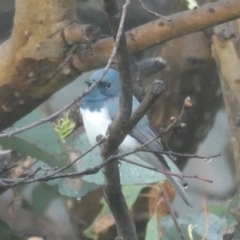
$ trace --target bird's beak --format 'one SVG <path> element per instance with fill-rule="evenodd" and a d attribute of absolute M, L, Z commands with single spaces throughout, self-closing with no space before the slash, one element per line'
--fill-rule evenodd
<path fill-rule="evenodd" d="M 92 83 L 90 80 L 86 80 L 85 82 L 89 87 L 93 84 Z"/>

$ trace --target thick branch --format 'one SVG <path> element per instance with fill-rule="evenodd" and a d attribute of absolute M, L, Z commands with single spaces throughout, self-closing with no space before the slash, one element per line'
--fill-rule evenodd
<path fill-rule="evenodd" d="M 214 3 L 204 5 L 194 10 L 189 10 L 168 16 L 169 21 L 161 18 L 127 32 L 126 34 L 127 38 L 128 48 L 130 52 L 135 53 L 139 52 L 172 39 L 205 29 L 206 28 L 228 21 L 239 18 L 240 16 L 240 7 L 239 0 L 230 0 L 226 1 L 218 1 Z M 97 41 L 92 47 L 92 55 L 88 55 L 87 62 L 91 64 L 95 68 L 105 63 L 108 58 L 113 45 L 112 38 L 108 38 Z M 73 58 L 74 65 L 83 71 L 89 67 L 84 62 L 79 60 L 78 55 Z"/>
<path fill-rule="evenodd" d="M 127 0 L 125 5 L 123 6 L 123 10 L 121 20 L 117 4 L 115 0 L 103 0 L 103 5 L 107 14 L 113 38 L 119 44 L 117 50 L 117 60 L 120 76 L 120 89 L 121 87 L 120 95 L 119 114 L 117 118 L 109 127 L 109 134 L 106 142 L 101 145 L 101 152 L 104 162 L 114 153 L 117 152 L 118 147 L 124 138 L 121 133 L 121 130 L 128 121 L 131 115 L 132 107 L 132 85 L 129 64 L 129 58 L 125 34 L 123 28 L 128 4 L 131 3 Z M 135 226 L 129 212 L 126 201 L 123 195 L 121 188 L 120 174 L 117 161 L 115 161 L 105 166 L 104 171 L 105 180 L 104 191 L 105 199 L 114 217 L 117 227 L 118 237 L 120 237 L 124 240 L 136 240 L 138 239 Z"/>
<path fill-rule="evenodd" d="M 11 38 L 0 46 L 0 131 L 10 126 L 15 122 L 45 101 L 56 91 L 75 79 L 80 73 L 91 70 L 103 65 L 107 62 L 113 46 L 112 38 L 102 39 L 91 45 L 88 41 L 89 38 L 82 36 L 84 31 L 75 31 L 79 27 L 72 28 L 68 26 L 72 23 L 76 21 L 76 4 L 74 0 L 57 1 L 55 0 L 43 0 L 37 2 L 33 0 L 18 0 L 16 3 L 16 12 L 13 32 Z M 239 0 L 227 0 L 205 5 L 195 10 L 190 10 L 169 16 L 170 21 L 163 19 L 157 20 L 139 27 L 127 33 L 127 40 L 129 51 L 135 53 L 177 37 L 204 29 L 211 26 L 240 17 L 240 7 Z M 79 46 L 68 45 L 68 44 L 77 41 L 81 42 Z M 67 27 L 71 33 L 64 31 Z M 84 38 L 88 43 L 82 44 Z"/>
<path fill-rule="evenodd" d="M 117 5 L 115 0 L 104 0 L 104 7 L 106 12 L 108 16 L 108 19 L 113 37 L 115 42 L 120 29 L 121 33 L 122 32 L 121 36 L 119 40 L 119 46 L 117 49 L 117 60 L 118 68 L 120 76 L 120 94 L 119 113 L 116 120 L 109 126 L 109 135 L 107 143 L 105 143 L 104 151 L 105 151 L 109 154 L 112 150 L 117 148 L 124 138 L 125 136 L 122 130 L 128 121 L 131 115 L 132 109 L 132 95 L 133 97 L 132 87 L 129 59 L 128 49 L 125 34 L 123 31 L 123 25 L 121 26 L 120 24 L 124 24 L 124 22 L 120 23 L 119 13 Z M 129 1 L 124 5 L 123 13 L 121 14 L 126 14 L 126 8 Z M 101 153 L 105 156 L 104 152 Z"/>
<path fill-rule="evenodd" d="M 238 114 L 240 107 L 240 66 L 240 49 L 236 46 L 239 46 L 240 26 L 240 20 L 237 20 L 230 23 L 224 24 L 215 28 L 216 33 L 213 37 L 213 44 L 212 48 L 213 52 L 218 68 L 225 105 L 228 115 L 229 122 L 231 133 L 231 141 L 233 149 L 235 164 L 238 193 L 240 193 L 240 165 L 239 161 L 240 155 L 240 131 L 239 127 L 240 121 L 239 114 Z"/>
<path fill-rule="evenodd" d="M 30 0 L 19 0 L 15 2 L 16 9 L 14 23 L 11 38 L 0 46 L 0 121 L 1 129 L 6 128 L 38 106 L 59 89 L 69 83 L 69 78 L 73 79 L 78 75 L 77 71 L 72 69 L 68 62 L 72 52 L 71 48 L 67 46 L 62 35 L 63 29 L 77 19 L 76 12 L 76 4 L 75 0 L 44 0 L 40 1 Z"/>

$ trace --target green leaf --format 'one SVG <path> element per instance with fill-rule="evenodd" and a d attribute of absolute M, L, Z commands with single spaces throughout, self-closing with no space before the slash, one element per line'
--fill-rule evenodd
<path fill-rule="evenodd" d="M 72 179 L 66 178 L 60 180 L 58 189 L 59 193 L 65 196 L 79 199 L 84 196 L 89 192 L 93 191 L 99 188 L 100 188 L 100 186 L 96 184 L 87 182 L 81 179 L 82 178 Z"/>
<path fill-rule="evenodd" d="M 15 136 L 8 138 L 0 138 L 0 145 L 7 149 L 11 149 L 23 154 L 29 155 L 46 163 L 50 166 L 54 167 L 55 166 L 61 167 L 66 165 L 69 161 L 68 157 L 66 153 L 66 149 L 64 145 L 60 139 L 50 123 L 45 123 L 27 131 L 21 133 Z M 34 111 L 23 118 L 19 121 L 12 127 L 5 131 L 11 131 L 17 128 L 22 127 L 39 120 L 42 117 L 38 110 L 34 110 Z"/>
<path fill-rule="evenodd" d="M 157 239 L 155 240 L 159 239 L 158 234 L 158 230 L 157 215 L 158 214 L 154 213 L 148 222 L 146 230 L 146 236 L 145 240 L 152 240 Z"/>
<path fill-rule="evenodd" d="M 5 240 L 23 240 L 23 238 L 18 237 L 14 232 L 14 230 L 7 224 L 0 219 L 0 239 Z"/>
<path fill-rule="evenodd" d="M 148 184 L 165 180 L 166 178 L 164 175 L 147 169 L 124 162 L 120 162 L 120 166 L 121 184 L 124 185 Z M 99 153 L 99 150 L 96 148 L 88 154 L 83 158 L 76 164 L 76 168 L 78 171 L 82 171 L 88 168 L 91 168 L 95 166 L 101 164 L 102 160 Z M 67 138 L 67 142 L 74 148 L 78 150 L 82 153 L 88 150 L 91 146 L 89 142 L 85 133 L 80 135 L 75 140 L 70 143 Z M 94 183 L 100 185 L 104 185 L 104 179 L 103 175 L 100 170 L 97 174 L 85 176 L 82 178 L 86 181 Z M 146 165 L 151 166 L 146 163 L 135 155 L 131 155 L 126 158 L 128 159 Z"/>
<path fill-rule="evenodd" d="M 220 218 L 222 218 L 226 220 L 228 225 L 233 225 L 236 221 L 231 211 L 231 207 L 230 209 L 228 205 L 224 206 L 223 204 L 219 205 L 220 204 L 216 204 L 208 206 L 208 212 L 212 213 L 219 217 Z"/>
<path fill-rule="evenodd" d="M 66 137 L 71 134 L 76 125 L 76 124 L 69 119 L 69 113 L 71 112 L 68 112 L 64 114 L 63 118 L 59 119 L 53 126 L 54 126 L 54 129 L 58 134 L 61 139 L 67 138 Z"/>
<path fill-rule="evenodd" d="M 57 191 L 55 191 L 49 186 L 46 184 L 40 183 L 36 186 L 35 186 L 32 192 L 32 198 L 33 206 L 32 210 L 34 214 L 38 216 L 42 216 L 42 215 L 48 206 L 55 198 L 59 196 Z"/>
<path fill-rule="evenodd" d="M 87 194 L 87 193 L 96 189 L 100 187 L 99 185 L 92 183 L 87 182 L 83 180 L 79 177 L 74 177 L 76 178 L 63 178 L 52 180 L 47 182 L 49 186 L 54 186 L 58 188 L 58 191 L 61 195 L 74 198 L 80 198 Z M 43 168 L 49 169 L 50 167 L 49 165 L 41 161 L 38 161 L 32 168 L 34 172 L 34 170 L 40 167 L 45 167 Z M 41 171 L 36 174 L 36 177 L 43 177 L 46 172 L 45 171 Z M 50 170 L 46 173 L 50 174 L 54 171 Z"/>
<path fill-rule="evenodd" d="M 190 225 L 195 226 L 192 232 L 193 240 L 202 240 L 205 236 L 205 240 L 222 239 L 223 234 L 226 232 L 226 228 L 230 231 L 231 226 L 229 226 L 227 219 L 221 216 L 221 217 L 210 212 L 207 213 L 207 219 L 206 217 L 206 213 L 202 212 L 198 212 L 193 214 L 187 215 L 185 217 L 179 218 L 177 220 L 185 240 L 188 239 L 188 228 Z M 164 230 L 163 240 L 176 239 L 180 239 L 179 234 L 171 217 L 167 216 L 162 219 L 159 224 L 160 229 Z M 219 214 L 219 209 L 217 211 Z M 213 210 L 216 211 L 216 208 Z"/>
<path fill-rule="evenodd" d="M 139 186 L 135 185 L 137 186 L 123 186 L 122 190 L 127 203 L 129 209 L 131 208 L 137 199 L 138 196 L 140 192 L 144 186 Z M 103 205 L 102 209 L 101 211 L 92 224 L 89 228 L 84 231 L 84 235 L 89 238 L 96 239 L 98 239 L 98 237 L 94 232 L 94 227 L 97 222 L 102 218 L 107 215 L 110 215 L 111 213 L 110 209 L 109 208 L 104 199 L 102 199 L 101 202 Z"/>
<path fill-rule="evenodd" d="M 146 186 L 143 185 L 136 185 L 132 186 L 124 186 L 122 187 L 122 191 L 127 203 L 128 208 L 130 209 L 136 201 L 138 196 L 143 188 Z"/>
<path fill-rule="evenodd" d="M 62 141 L 58 135 L 54 130 L 52 124 L 46 123 L 41 125 L 12 137 L 8 138 L 0 138 L 0 145 L 4 146 L 5 148 L 14 150 L 21 153 L 25 155 L 30 155 L 38 160 L 36 164 L 32 168 L 33 170 L 39 167 L 43 166 L 47 168 L 55 167 L 56 166 L 60 168 L 67 165 L 70 161 L 67 155 L 67 150 L 65 145 Z M 99 188 L 99 185 L 83 181 L 79 178 L 77 186 L 76 180 L 72 179 L 60 179 L 49 181 L 48 184 L 52 186 L 57 186 L 59 192 L 63 195 L 71 197 L 79 198 L 91 191 Z M 5 131 L 11 131 L 17 128 L 22 127 L 29 124 L 39 120 L 42 117 L 38 110 L 36 110 L 31 113 L 19 121 L 11 128 Z M 36 174 L 36 177 L 40 177 L 47 173 L 45 171 L 41 171 Z M 66 172 L 74 171 L 76 170 L 72 167 L 65 171 Z M 68 123 L 66 128 L 72 127 L 74 126 Z M 48 174 L 52 172 L 54 170 L 50 170 Z"/>

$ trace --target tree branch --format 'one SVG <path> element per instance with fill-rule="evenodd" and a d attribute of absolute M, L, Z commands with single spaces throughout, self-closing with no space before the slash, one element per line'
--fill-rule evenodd
<path fill-rule="evenodd" d="M 169 40 L 208 28 L 224 22 L 239 18 L 240 16 L 240 6 L 238 0 L 230 0 L 226 1 L 217 1 L 214 3 L 205 4 L 197 9 L 184 11 L 179 13 L 168 16 L 169 21 L 161 18 L 131 30 L 126 33 L 128 48 L 131 53 L 136 53 L 157 45 L 161 44 Z M 111 49 L 113 45 L 113 42 L 111 38 L 107 38 L 98 41 L 92 45 L 92 55 L 87 56 L 87 61 L 95 68 L 103 64 L 108 58 Z M 73 62 L 76 68 L 81 69 L 84 71 L 89 67 L 75 55 L 73 58 Z"/>
<path fill-rule="evenodd" d="M 113 153 L 117 152 L 117 148 L 124 139 L 125 135 L 121 134 L 123 126 L 127 123 L 131 115 L 132 109 L 132 85 L 129 64 L 129 58 L 125 34 L 123 28 L 128 5 L 131 3 L 127 0 L 123 7 L 121 19 L 120 18 L 117 4 L 115 0 L 103 0 L 103 5 L 108 17 L 108 20 L 114 40 L 119 43 L 117 50 L 117 62 L 120 75 L 120 92 L 119 113 L 116 120 L 111 123 L 108 129 L 107 141 L 101 145 L 101 153 L 104 163 Z M 126 201 L 122 192 L 121 187 L 120 175 L 117 161 L 110 163 L 105 166 L 103 171 L 105 179 L 104 190 L 104 197 L 114 217 L 118 233 L 118 237 L 121 237 L 125 240 L 136 240 L 138 239 L 135 226 L 129 212 Z"/>
<path fill-rule="evenodd" d="M 74 0 L 59 1 L 51 0 L 43 0 L 36 4 L 34 0 L 17 0 L 16 5 L 15 23 L 11 38 L 0 46 L 0 130 L 7 128 L 45 101 L 56 91 L 75 79 L 80 73 L 94 69 L 105 64 L 108 60 L 113 47 L 113 42 L 112 38 L 102 39 L 91 45 L 88 36 L 82 36 L 89 31 L 75 30 L 79 29 L 76 25 L 76 4 Z M 240 8 L 238 0 L 229 0 L 227 1 L 218 1 L 214 3 L 205 5 L 195 10 L 191 10 L 175 14 L 168 17 L 169 21 L 162 18 L 139 27 L 132 30 L 127 33 L 127 40 L 129 51 L 135 53 L 146 49 L 174 38 L 198 31 L 211 26 L 240 17 Z M 75 49 L 68 43 L 81 42 Z M 73 22 L 74 27 L 70 26 Z M 84 38 L 87 42 L 83 43 Z"/>
<path fill-rule="evenodd" d="M 240 57 L 240 49 L 236 46 L 239 46 L 240 28 L 240 18 L 236 21 L 232 22 L 218 26 L 214 30 L 215 34 L 213 37 L 213 43 L 212 47 L 213 55 L 216 61 L 217 66 L 220 79 L 223 96 L 228 117 L 231 134 L 231 144 L 232 144 L 235 163 L 236 176 L 238 193 L 240 193 L 240 166 L 239 162 L 240 152 L 240 131 L 239 127 L 240 121 L 238 112 L 240 107 L 240 87 L 239 83 L 240 77 Z"/>

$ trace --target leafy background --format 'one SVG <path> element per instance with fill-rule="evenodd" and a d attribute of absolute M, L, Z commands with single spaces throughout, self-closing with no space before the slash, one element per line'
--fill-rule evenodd
<path fill-rule="evenodd" d="M 238 202 L 234 177 L 234 168 L 232 154 L 229 145 L 229 132 L 227 119 L 223 104 L 216 67 L 209 48 L 210 42 L 204 33 L 197 33 L 174 40 L 136 56 L 137 60 L 161 55 L 168 63 L 167 69 L 143 81 L 146 92 L 153 80 L 157 78 L 166 80 L 167 90 L 164 99 L 159 100 L 149 113 L 149 117 L 155 128 L 164 127 L 171 116 L 176 116 L 181 108 L 182 101 L 186 96 L 190 95 L 194 102 L 194 107 L 187 113 L 185 130 L 175 132 L 165 138 L 169 148 L 182 152 L 196 153 L 202 155 L 208 155 L 221 152 L 222 156 L 208 163 L 198 159 L 180 159 L 178 162 L 186 174 L 196 175 L 213 180 L 213 184 L 188 179 L 189 186 L 188 191 L 193 201 L 193 209 L 186 207 L 178 197 L 167 188 L 170 198 L 174 199 L 172 207 L 176 210 L 180 227 L 185 239 L 222 239 L 225 234 L 231 234 L 236 224 L 233 214 Z M 91 176 L 86 176 L 80 179 L 64 179 L 18 187 L 1 195 L 0 222 L 0 239 L 26 239 L 31 236 L 45 236 L 49 239 L 113 239 L 116 233 L 113 220 L 102 197 L 101 185 L 103 181 L 102 172 Z M 82 127 L 75 129 L 75 124 L 67 113 L 58 122 L 45 124 L 11 138 L 0 139 L 0 145 L 7 149 L 17 151 L 9 157 L 21 162 L 23 166 L 19 171 L 23 171 L 36 160 L 33 169 L 41 165 L 47 168 L 63 166 L 89 148 L 89 143 Z M 122 162 L 120 166 L 123 190 L 135 221 L 140 239 L 180 239 L 180 236 L 162 199 L 161 190 L 163 176 Z M 77 80 L 54 95 L 49 101 L 14 125 L 10 130 L 35 121 L 59 109 L 85 89 L 84 81 L 91 73 L 81 75 Z M 102 28 L 104 33 L 109 34 L 109 29 L 99 3 L 95 1 L 89 1 L 82 3 L 80 0 L 78 11 L 82 22 L 99 24 Z M 152 9 L 158 10 L 165 15 L 187 9 L 184 1 L 174 0 L 152 0 L 145 3 Z M 0 0 L 0 18 L 4 17 L 0 24 L 1 41 L 10 33 L 9 29 L 12 23 L 14 1 Z M 155 17 L 142 10 L 137 0 L 132 5 L 127 19 L 126 30 L 153 19 Z M 98 152 L 94 151 L 75 165 L 69 172 L 75 169 L 79 171 L 95 165 L 101 162 Z M 0 166 L 3 167 L 7 161 L 4 157 L 0 156 Z M 12 176 L 19 175 L 18 171 L 12 171 Z M 191 7 L 196 2 L 191 1 Z M 205 1 L 198 1 L 199 5 Z M 43 170 L 40 174 L 46 174 Z"/>

